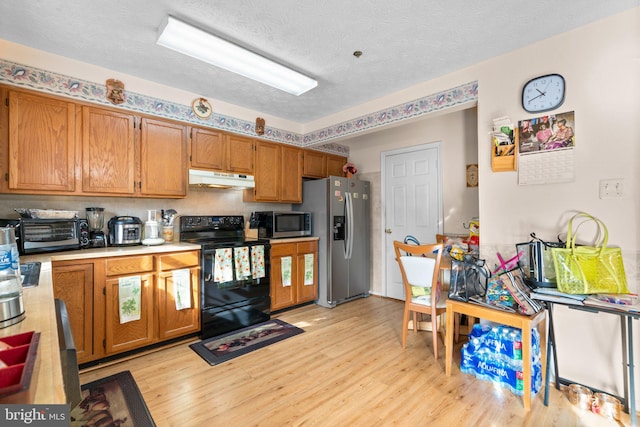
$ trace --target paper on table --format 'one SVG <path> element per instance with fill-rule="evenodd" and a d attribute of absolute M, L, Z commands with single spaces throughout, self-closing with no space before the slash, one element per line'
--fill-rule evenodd
<path fill-rule="evenodd" d="M 172 272 L 174 295 L 176 310 L 191 308 L 191 292 L 190 269 L 182 269 L 180 270 L 176 270 Z"/>
<path fill-rule="evenodd" d="M 281 257 L 281 266 L 282 286 L 288 287 L 292 285 L 291 279 L 292 257 Z"/>
<path fill-rule="evenodd" d="M 119 295 L 119 315 L 121 324 L 133 321 L 140 320 L 141 316 L 141 310 L 140 306 L 141 298 L 141 276 L 134 276 L 132 277 L 119 278 L 118 297 Z"/>

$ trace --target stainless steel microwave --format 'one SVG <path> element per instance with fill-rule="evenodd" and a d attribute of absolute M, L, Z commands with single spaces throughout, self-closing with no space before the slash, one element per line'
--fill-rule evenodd
<path fill-rule="evenodd" d="M 288 211 L 263 211 L 253 213 L 253 222 L 257 225 L 259 238 L 286 238 L 311 236 L 311 213 Z"/>

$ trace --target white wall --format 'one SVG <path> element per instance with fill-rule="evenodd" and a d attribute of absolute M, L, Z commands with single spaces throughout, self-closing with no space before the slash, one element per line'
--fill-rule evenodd
<path fill-rule="evenodd" d="M 640 7 L 563 34 L 414 87 L 415 94 L 406 93 L 409 100 L 423 93 L 432 93 L 470 81 L 478 81 L 477 130 L 479 174 L 479 209 L 481 228 L 481 255 L 493 262 L 497 250 L 506 255 L 515 251 L 514 244 L 526 240 L 531 231 L 550 239 L 565 230 L 567 220 L 575 210 L 584 210 L 600 218 L 608 226 L 610 243 L 622 247 L 630 290 L 640 292 L 638 264 L 640 233 L 638 225 L 640 142 L 634 128 L 640 115 Z M 576 149 L 576 181 L 564 184 L 519 186 L 516 172 L 493 173 L 491 167 L 489 134 L 493 117 L 509 116 L 513 122 L 532 117 L 520 107 L 521 86 L 532 77 L 557 72 L 566 78 L 567 92 L 565 103 L 557 112 L 575 111 Z M 560 308 L 555 313 L 561 376 L 622 395 L 622 373 L 619 322 L 614 316 L 585 314 Z M 364 136 L 339 142 L 350 146 L 352 160 L 365 171 L 379 169 L 379 151 L 418 143 L 409 130 L 396 127 L 384 133 L 384 141 L 371 145 L 377 138 Z M 623 178 L 625 195 L 619 199 L 600 200 L 598 196 L 598 181 L 606 178 Z M 636 360 L 640 360 L 640 328 L 636 327 L 634 334 Z M 381 267 L 374 256 L 375 269 Z M 640 382 L 636 379 L 636 390 L 640 390 Z"/>
<path fill-rule="evenodd" d="M 350 148 L 349 160 L 358 166 L 360 173 L 381 172 L 381 152 L 388 150 L 440 141 L 442 142 L 442 153 L 444 225 L 444 232 L 465 234 L 469 232 L 462 224 L 468 224 L 471 219 L 478 216 L 478 188 L 466 188 L 466 164 L 478 163 L 476 109 L 470 106 L 470 108 L 434 117 L 430 117 L 404 125 L 360 136 L 340 143 Z M 373 282 L 374 289 L 381 288 L 381 284 Z M 372 229 L 373 236 L 382 229 Z M 374 194 L 371 198 L 378 198 L 380 194 Z"/>

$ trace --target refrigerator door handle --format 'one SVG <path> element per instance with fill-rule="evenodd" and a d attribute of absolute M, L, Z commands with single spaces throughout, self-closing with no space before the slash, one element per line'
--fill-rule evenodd
<path fill-rule="evenodd" d="M 353 201 L 351 193 L 346 192 L 346 203 L 347 217 L 346 221 L 347 225 L 346 234 L 346 245 L 347 249 L 345 259 L 351 259 L 352 255 L 354 238 L 353 233 Z"/>

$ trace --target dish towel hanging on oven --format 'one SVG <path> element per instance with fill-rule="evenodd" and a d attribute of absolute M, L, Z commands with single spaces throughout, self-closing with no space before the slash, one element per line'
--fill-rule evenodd
<path fill-rule="evenodd" d="M 249 257 L 249 248 L 245 246 L 243 247 L 237 247 L 233 249 L 234 253 L 235 269 L 235 274 L 236 280 L 243 280 L 247 277 L 251 277 L 251 273 Z"/>
<path fill-rule="evenodd" d="M 213 273 L 214 275 L 214 282 L 227 282 L 233 280 L 232 255 L 232 248 L 220 248 L 215 250 L 214 269 Z"/>
<path fill-rule="evenodd" d="M 265 267 L 264 246 L 262 245 L 251 246 L 251 264 L 252 278 L 256 279 L 265 277 Z"/>

